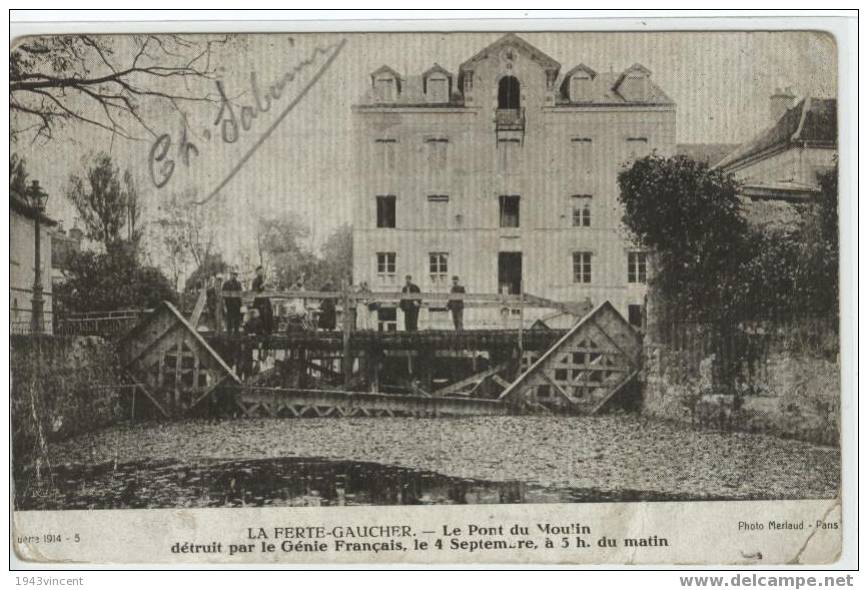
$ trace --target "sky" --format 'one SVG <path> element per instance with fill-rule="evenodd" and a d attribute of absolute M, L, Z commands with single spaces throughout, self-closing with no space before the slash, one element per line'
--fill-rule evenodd
<path fill-rule="evenodd" d="M 186 168 L 178 156 L 182 116 L 163 105 L 145 104 L 144 114 L 158 132 L 172 137 L 167 157 L 176 160 L 175 170 L 163 188 L 156 188 L 150 173 L 152 140 L 135 142 L 112 137 L 108 132 L 78 124 L 66 124 L 49 143 L 19 137 L 11 149 L 26 158 L 31 177 L 39 180 L 50 196 L 47 213 L 72 228 L 75 212 L 65 195 L 70 174 L 84 174 L 84 158 L 98 150 L 109 152 L 121 169 L 129 169 L 136 179 L 145 208 L 145 222 L 154 215 L 158 204 L 172 193 L 194 194 L 201 201 L 229 178 L 217 194 L 202 205 L 218 227 L 218 244 L 229 261 L 238 265 L 255 244 L 255 220 L 260 213 L 286 213 L 302 219 L 311 229 L 310 246 L 317 247 L 339 224 L 350 223 L 354 184 L 352 176 L 352 105 L 358 102 L 370 83 L 369 73 L 385 63 L 405 76 L 419 75 L 436 62 L 450 71 L 503 34 L 485 33 L 413 33 L 275 34 L 247 35 L 214 52 L 214 64 L 239 124 L 241 106 L 257 104 L 251 90 L 251 75 L 264 90 L 310 57 L 312 65 L 301 69 L 268 111 L 253 119 L 232 144 L 221 140 L 217 104 L 195 103 L 185 108 L 197 154 Z M 836 46 L 832 36 L 812 32 L 583 33 L 523 33 L 519 35 L 561 63 L 562 74 L 581 62 L 598 71 L 621 71 L 638 62 L 651 71 L 654 82 L 676 102 L 676 138 L 678 143 L 740 143 L 769 125 L 769 96 L 778 87 L 790 86 L 798 96 L 835 97 L 837 85 Z M 293 109 L 278 119 L 331 55 L 336 57 Z M 130 47 L 121 38 L 115 39 L 116 58 L 122 62 Z M 216 95 L 215 81 L 204 81 L 196 88 Z"/>

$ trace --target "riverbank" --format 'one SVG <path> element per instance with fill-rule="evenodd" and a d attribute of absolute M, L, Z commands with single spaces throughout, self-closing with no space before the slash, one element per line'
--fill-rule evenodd
<path fill-rule="evenodd" d="M 485 417 L 444 419 L 380 418 L 338 419 L 270 419 L 160 423 L 117 426 L 49 446 L 49 462 L 56 466 L 136 463 L 144 461 L 172 461 L 194 464 L 198 461 L 271 459 L 295 457 L 310 457 L 376 463 L 438 473 L 452 477 L 494 481 L 522 481 L 547 487 L 592 488 L 605 493 L 628 489 L 672 496 L 744 499 L 803 498 L 828 498 L 837 496 L 840 478 L 840 449 L 762 435 L 703 431 L 635 416 L 607 416 L 599 417 Z"/>

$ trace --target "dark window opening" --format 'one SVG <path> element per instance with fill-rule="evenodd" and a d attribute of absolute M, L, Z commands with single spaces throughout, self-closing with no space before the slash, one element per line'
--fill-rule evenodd
<path fill-rule="evenodd" d="M 521 105 L 520 100 L 520 82 L 513 76 L 505 76 L 500 80 L 498 90 L 498 108 L 515 110 L 519 109 Z"/>
<path fill-rule="evenodd" d="M 629 304 L 628 307 L 628 322 L 633 326 L 638 328 L 642 328 L 642 306 L 637 304 Z"/>
<path fill-rule="evenodd" d="M 377 228 L 396 228 L 396 196 L 377 196 Z"/>
<path fill-rule="evenodd" d="M 520 227 L 520 197 L 513 195 L 503 195 L 499 197 L 500 213 L 500 227 L 505 228 L 516 228 Z"/>
<path fill-rule="evenodd" d="M 397 309 L 394 307 L 381 307 L 378 311 L 378 330 L 382 332 L 397 332 Z"/>
<path fill-rule="evenodd" d="M 500 252 L 498 256 L 498 278 L 499 292 L 502 294 L 516 295 L 521 293 L 522 283 L 522 252 Z"/>

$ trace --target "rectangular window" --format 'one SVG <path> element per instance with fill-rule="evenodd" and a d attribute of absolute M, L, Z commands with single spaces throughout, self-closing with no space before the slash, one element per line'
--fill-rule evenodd
<path fill-rule="evenodd" d="M 519 165 L 520 144 L 520 140 L 516 138 L 507 138 L 503 139 L 499 139 L 497 143 L 498 157 L 498 170 L 502 173 L 510 173 L 516 171 Z"/>
<path fill-rule="evenodd" d="M 442 252 L 433 252 L 429 254 L 429 271 L 431 283 L 437 285 L 446 284 L 448 277 L 448 253 Z"/>
<path fill-rule="evenodd" d="M 389 138 L 375 139 L 375 152 L 376 164 L 381 171 L 392 172 L 396 170 L 396 148 L 397 140 Z"/>
<path fill-rule="evenodd" d="M 378 326 L 378 330 L 382 332 L 397 332 L 397 309 L 394 307 L 380 307 L 377 312 Z"/>
<path fill-rule="evenodd" d="M 592 270 L 591 266 L 592 254 L 591 252 L 573 252 L 573 279 L 574 283 L 591 283 L 592 275 Z"/>
<path fill-rule="evenodd" d="M 381 78 L 377 78 L 375 82 L 375 93 L 378 99 L 383 102 L 390 102 L 394 101 L 395 95 L 394 89 L 395 87 L 395 79 L 391 77 L 383 77 Z"/>
<path fill-rule="evenodd" d="M 591 227 L 591 207 L 592 197 L 589 195 L 574 195 L 571 197 L 572 205 L 572 227 Z"/>
<path fill-rule="evenodd" d="M 503 195 L 499 197 L 500 225 L 501 228 L 516 228 L 520 227 L 520 197 L 515 195 Z"/>
<path fill-rule="evenodd" d="M 631 158 L 641 158 L 649 154 L 649 142 L 647 137 L 628 137 L 626 141 L 628 148 L 628 152 Z"/>
<path fill-rule="evenodd" d="M 392 195 L 382 195 L 376 197 L 377 212 L 377 228 L 396 228 L 396 197 Z"/>
<path fill-rule="evenodd" d="M 628 283 L 635 283 L 644 284 L 647 280 L 647 272 L 646 253 L 641 251 L 628 252 Z"/>
<path fill-rule="evenodd" d="M 428 215 L 427 226 L 434 229 L 446 228 L 448 223 L 448 213 L 449 195 L 428 195 L 427 199 L 428 203 Z"/>
<path fill-rule="evenodd" d="M 447 167 L 447 157 L 448 139 L 442 138 L 425 139 L 428 151 L 428 160 L 429 170 L 433 173 L 437 173 L 445 171 Z"/>
<path fill-rule="evenodd" d="M 396 253 L 392 252 L 379 252 L 376 254 L 377 260 L 377 276 L 380 281 L 384 283 L 394 283 L 396 279 Z"/>
<path fill-rule="evenodd" d="M 427 83 L 427 91 L 428 97 L 431 102 L 442 103 L 448 102 L 448 80 L 445 78 L 428 78 Z"/>

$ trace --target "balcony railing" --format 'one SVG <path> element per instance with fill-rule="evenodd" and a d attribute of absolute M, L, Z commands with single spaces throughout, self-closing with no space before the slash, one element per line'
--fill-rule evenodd
<path fill-rule="evenodd" d="M 503 131 L 514 130 L 523 131 L 525 126 L 525 115 L 523 107 L 518 109 L 497 109 L 495 118 L 497 131 Z"/>

